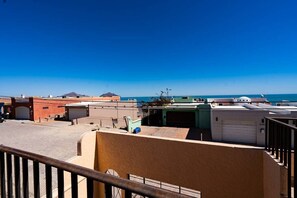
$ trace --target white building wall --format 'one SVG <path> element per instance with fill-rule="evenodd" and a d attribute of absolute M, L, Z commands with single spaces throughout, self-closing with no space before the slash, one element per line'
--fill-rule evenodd
<path fill-rule="evenodd" d="M 253 122 L 255 126 L 256 132 L 256 145 L 260 146 L 264 146 L 265 144 L 265 117 L 297 117 L 297 111 L 293 111 L 288 115 L 275 114 L 268 111 L 260 110 L 228 109 L 219 109 L 213 108 L 211 114 L 211 127 L 212 139 L 215 141 L 223 141 L 223 129 L 224 123 L 229 122 L 231 121 L 235 123 L 248 122 Z M 240 130 L 237 132 L 240 133 Z"/>
<path fill-rule="evenodd" d="M 241 122 L 252 122 L 255 124 L 256 132 L 256 141 L 255 141 L 257 145 L 262 146 L 265 144 L 265 133 L 262 133 L 265 128 L 265 124 L 264 119 L 266 116 L 270 116 L 268 111 L 248 110 L 240 110 L 220 109 L 212 109 L 211 118 L 211 123 L 212 139 L 215 141 L 223 141 L 223 125 L 225 122 L 229 122 L 231 121 L 240 123 Z M 237 132 L 240 133 L 240 131 Z"/>

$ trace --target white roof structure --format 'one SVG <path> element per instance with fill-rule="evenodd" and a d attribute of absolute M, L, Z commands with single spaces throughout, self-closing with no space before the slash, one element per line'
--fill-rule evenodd
<path fill-rule="evenodd" d="M 239 98 L 238 97 L 237 102 L 251 102 L 251 98 L 244 96 L 243 96 Z"/>
<path fill-rule="evenodd" d="M 102 102 L 78 102 L 80 103 L 75 103 L 67 104 L 64 106 L 71 107 L 86 107 L 90 105 L 96 105 L 104 103 Z"/>

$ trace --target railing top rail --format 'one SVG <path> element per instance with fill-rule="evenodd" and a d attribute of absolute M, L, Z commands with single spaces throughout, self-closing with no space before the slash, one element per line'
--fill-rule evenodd
<path fill-rule="evenodd" d="M 297 118 L 291 117 L 267 117 L 270 118 L 278 120 L 297 120 Z"/>
<path fill-rule="evenodd" d="M 294 132 L 297 131 L 297 127 L 290 124 L 288 124 L 278 120 L 279 119 L 284 119 L 284 118 L 266 117 L 266 119 L 277 123 L 289 128 L 294 130 Z"/>
<path fill-rule="evenodd" d="M 62 169 L 65 171 L 75 173 L 78 175 L 95 180 L 96 181 L 109 184 L 113 186 L 118 187 L 122 189 L 131 191 L 138 194 L 145 196 L 154 197 L 170 197 L 189 198 L 190 196 L 179 194 L 162 189 L 131 181 L 126 179 L 120 178 L 100 172 L 87 168 L 52 158 L 29 152 L 1 145 L 0 144 L 0 151 L 21 157 L 27 159 L 39 162 L 43 164 L 46 164 L 56 168 Z"/>

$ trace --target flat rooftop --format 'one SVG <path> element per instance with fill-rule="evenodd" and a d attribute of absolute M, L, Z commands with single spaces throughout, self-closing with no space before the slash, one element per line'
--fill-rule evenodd
<path fill-rule="evenodd" d="M 201 140 L 201 139 L 207 141 L 211 141 L 211 135 L 210 130 L 205 129 L 191 128 L 185 128 L 169 127 L 165 127 L 145 126 L 141 126 L 141 132 L 136 135 L 140 135 L 151 136 L 159 137 L 163 137 L 176 139 Z"/>

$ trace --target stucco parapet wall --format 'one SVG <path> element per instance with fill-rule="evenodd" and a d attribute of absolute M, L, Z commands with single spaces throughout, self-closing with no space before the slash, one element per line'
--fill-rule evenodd
<path fill-rule="evenodd" d="M 206 145 L 213 146 L 218 146 L 232 148 L 236 148 L 251 149 L 260 150 L 264 150 L 264 147 L 251 146 L 247 145 L 243 145 L 226 143 L 213 142 L 207 141 L 191 140 L 179 139 L 164 137 L 160 137 L 145 135 L 140 135 L 128 133 L 123 133 L 115 132 L 114 130 L 100 129 L 97 131 L 100 133 L 106 133 L 122 135 L 133 136 L 135 137 L 136 136 L 140 138 L 160 139 L 165 140 L 166 140 L 178 142 L 185 142 L 189 143 Z"/>
<path fill-rule="evenodd" d="M 75 156 L 67 160 L 67 162 L 77 165 L 92 169 L 94 169 L 96 165 L 96 159 L 95 157 L 97 153 L 96 148 L 96 138 L 97 134 L 95 130 L 91 132 L 87 132 L 83 133 L 77 143 L 77 156 Z M 64 172 L 64 188 L 65 196 L 66 198 L 71 197 L 71 174 L 68 172 Z M 80 197 L 85 197 L 86 193 L 86 178 L 81 176 L 78 176 L 78 188 L 80 189 L 79 196 Z M 58 190 L 56 189 L 54 190 L 53 191 L 53 197 L 57 197 Z"/>
<path fill-rule="evenodd" d="M 181 140 L 165 137 L 142 136 L 135 134 L 123 134 L 101 131 L 97 133 L 99 171 L 104 172 L 109 169 L 115 170 L 120 177 L 127 178 L 127 174 L 131 174 L 199 191 L 202 193 L 202 197 L 207 198 L 225 197 L 258 198 L 263 198 L 263 148 L 259 147 L 213 142 L 204 142 L 192 140 Z"/>

